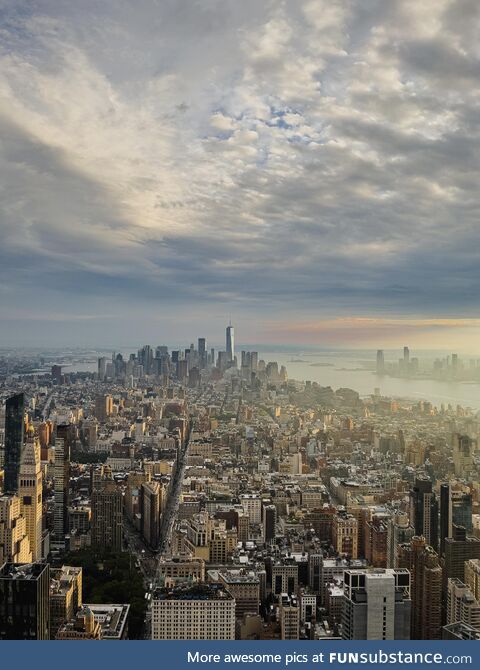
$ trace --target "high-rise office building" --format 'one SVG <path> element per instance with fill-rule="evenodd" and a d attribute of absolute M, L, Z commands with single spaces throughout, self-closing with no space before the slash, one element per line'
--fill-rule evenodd
<path fill-rule="evenodd" d="M 32 560 L 32 554 L 29 539 L 27 533 L 27 524 L 25 519 L 21 514 L 21 502 L 19 497 L 14 495 L 0 496 L 0 567 L 4 563 L 30 563 Z"/>
<path fill-rule="evenodd" d="M 410 520 L 417 536 L 422 536 L 426 539 L 426 543 L 437 550 L 438 546 L 438 504 L 431 480 L 426 477 L 417 477 L 414 486 L 410 492 Z"/>
<path fill-rule="evenodd" d="M 58 384 L 61 384 L 62 380 L 62 367 L 59 365 L 53 365 L 51 368 L 51 373 L 52 381 L 53 381 Z"/>
<path fill-rule="evenodd" d="M 476 599 L 480 601 L 480 559 L 470 559 L 465 562 L 464 571 L 465 577 L 464 579 L 465 583 L 471 591 Z"/>
<path fill-rule="evenodd" d="M 152 640 L 235 640 L 235 601 L 231 594 L 221 585 L 213 583 L 211 584 L 182 585 L 169 589 L 160 589 L 154 596 L 152 602 Z"/>
<path fill-rule="evenodd" d="M 463 435 L 455 434 L 453 437 L 453 452 L 454 470 L 456 476 L 465 477 L 472 471 L 474 464 L 474 457 L 476 442 L 467 435 Z"/>
<path fill-rule="evenodd" d="M 156 481 L 151 481 L 142 484 L 142 505 L 141 528 L 143 537 L 146 543 L 153 549 L 157 549 L 159 544 L 160 536 L 162 501 L 162 489 L 160 483 Z"/>
<path fill-rule="evenodd" d="M 35 563 L 19 564 L 5 563 L 0 569 L 0 640 L 50 640 L 50 585 L 49 564 Z"/>
<path fill-rule="evenodd" d="M 277 513 L 275 505 L 266 505 L 263 510 L 263 523 L 264 537 L 265 543 L 269 544 L 275 542 L 275 532 Z"/>
<path fill-rule="evenodd" d="M 104 550 L 121 551 L 122 547 L 123 498 L 121 490 L 117 486 L 115 481 L 110 477 L 95 480 L 92 495 L 92 523 L 91 527 L 92 539 L 92 546 L 97 550 Z"/>
<path fill-rule="evenodd" d="M 480 559 L 480 539 L 468 535 L 464 527 L 453 524 L 452 537 L 445 539 L 444 567 L 443 584 L 444 594 L 447 591 L 448 579 L 455 578 L 464 581 L 465 575 L 465 566 L 468 561 L 472 559 Z"/>
<path fill-rule="evenodd" d="M 32 554 L 32 560 L 35 562 L 40 560 L 42 556 L 42 475 L 40 456 L 40 445 L 38 440 L 31 431 L 27 438 L 19 473 L 18 495 L 20 499 L 21 507 L 21 512 L 26 521 L 26 528 Z"/>
<path fill-rule="evenodd" d="M 233 362 L 235 357 L 234 342 L 234 327 L 230 324 L 226 329 L 226 349 L 227 357 L 229 362 Z"/>
<path fill-rule="evenodd" d="M 385 371 L 385 365 L 384 354 L 383 350 L 379 350 L 377 351 L 376 360 L 376 370 L 377 374 L 383 374 Z"/>
<path fill-rule="evenodd" d="M 443 556 L 445 547 L 445 539 L 452 536 L 454 524 L 465 528 L 469 535 L 472 531 L 472 495 L 462 489 L 458 490 L 453 489 L 451 484 L 445 483 L 440 486 L 440 555 Z"/>
<path fill-rule="evenodd" d="M 388 521 L 387 528 L 387 568 L 395 568 L 399 567 L 399 547 L 403 544 L 409 542 L 416 533 L 410 522 L 409 515 L 402 513 L 398 513 Z"/>
<path fill-rule="evenodd" d="M 95 415 L 98 421 L 102 423 L 106 422 L 108 417 L 112 414 L 113 408 L 113 401 L 112 396 L 107 394 L 108 395 L 101 395 L 96 397 L 95 402 Z"/>
<path fill-rule="evenodd" d="M 207 364 L 207 357 L 206 338 L 198 338 L 198 349 L 199 365 L 200 369 L 204 369 Z"/>
<path fill-rule="evenodd" d="M 441 639 L 442 633 L 442 568 L 440 564 L 438 554 L 427 543 L 424 537 L 415 536 L 411 542 L 412 555 L 411 560 L 412 582 L 412 616 L 411 635 L 412 639 L 427 640 Z"/>
<path fill-rule="evenodd" d="M 18 479 L 24 448 L 25 397 L 22 392 L 7 399 L 5 410 L 5 427 L 4 450 L 4 493 L 17 493 L 18 489 Z"/>
<path fill-rule="evenodd" d="M 100 381 L 104 381 L 106 377 L 107 363 L 107 358 L 105 357 L 101 357 L 99 358 L 98 359 L 98 378 Z"/>
<path fill-rule="evenodd" d="M 57 550 L 63 550 L 65 547 L 65 537 L 68 533 L 68 511 L 70 464 L 70 450 L 65 444 L 65 440 L 58 437 L 55 441 L 54 485 L 54 527 L 52 547 Z"/>
<path fill-rule="evenodd" d="M 447 594 L 446 621 L 447 625 L 459 622 L 469 625 L 480 632 L 480 604 L 474 596 L 466 584 L 460 580 L 455 578 L 448 579 Z"/>
<path fill-rule="evenodd" d="M 410 639 L 411 600 L 410 593 L 410 574 L 408 570 L 402 569 L 376 569 L 372 570 L 344 570 L 344 590 L 342 616 L 342 638 L 349 640 L 379 640 Z"/>

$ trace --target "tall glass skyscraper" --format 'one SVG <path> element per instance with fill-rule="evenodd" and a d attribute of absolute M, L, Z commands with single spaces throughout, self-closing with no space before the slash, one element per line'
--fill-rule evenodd
<path fill-rule="evenodd" d="M 24 426 L 25 398 L 23 392 L 7 399 L 6 404 L 5 421 L 4 462 L 4 488 L 6 493 L 17 493 L 18 489 L 18 480 L 24 447 Z"/>
<path fill-rule="evenodd" d="M 468 536 L 472 531 L 472 495 L 462 490 L 453 490 L 449 483 L 445 483 L 440 486 L 440 554 L 443 555 L 445 550 L 445 542 L 446 538 L 451 538 L 453 533 L 453 524 L 464 527 Z"/>
<path fill-rule="evenodd" d="M 231 363 L 234 359 L 234 327 L 230 325 L 226 327 L 226 346 L 227 358 Z"/>

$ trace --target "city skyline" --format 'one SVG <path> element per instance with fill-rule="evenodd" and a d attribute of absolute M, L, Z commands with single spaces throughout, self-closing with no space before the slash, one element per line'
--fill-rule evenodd
<path fill-rule="evenodd" d="M 257 343 L 382 347 L 403 346 L 474 351 L 480 334 L 477 299 L 480 277 L 476 260 L 478 207 L 477 51 L 478 3 L 453 1 L 281 2 L 261 3 L 205 0 L 185 7 L 174 2 L 102 3 L 92 0 L 83 3 L 17 0 L 1 7 L 2 34 L 0 174 L 2 178 L 0 338 L 4 344 L 100 345 L 121 332 L 123 341 L 148 340 L 160 329 L 165 340 L 174 341 L 187 327 L 211 339 L 229 313 Z"/>

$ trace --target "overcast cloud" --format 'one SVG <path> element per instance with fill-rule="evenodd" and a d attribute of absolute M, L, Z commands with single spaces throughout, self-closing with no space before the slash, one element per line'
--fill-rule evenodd
<path fill-rule="evenodd" d="M 183 339 L 203 334 L 212 338 L 231 316 L 243 341 L 376 344 L 372 323 L 388 344 L 408 335 L 412 342 L 460 343 L 478 336 L 480 280 L 479 252 L 480 4 L 475 0 L 302 0 L 259 2 L 252 0 L 0 0 L 0 342 L 96 344 Z"/>

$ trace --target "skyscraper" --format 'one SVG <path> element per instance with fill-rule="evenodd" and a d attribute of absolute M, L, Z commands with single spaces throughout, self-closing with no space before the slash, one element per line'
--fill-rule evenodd
<path fill-rule="evenodd" d="M 4 563 L 29 563 L 32 559 L 29 540 L 27 533 L 27 526 L 25 518 L 21 514 L 21 506 L 20 499 L 14 495 L 0 496 L 0 567 Z"/>
<path fill-rule="evenodd" d="M 65 446 L 64 439 L 57 438 L 55 442 L 54 486 L 54 539 L 53 546 L 59 550 L 65 549 L 65 536 L 68 532 L 68 502 L 69 480 L 70 467 L 69 452 L 69 448 Z"/>
<path fill-rule="evenodd" d="M 98 421 L 104 424 L 112 413 L 113 407 L 113 401 L 112 396 L 107 394 L 108 395 L 101 395 L 96 397 L 95 402 L 95 415 Z"/>
<path fill-rule="evenodd" d="M 141 492 L 142 496 L 142 509 L 141 524 L 142 534 L 145 541 L 152 549 L 157 549 L 160 538 L 161 515 L 162 503 L 162 489 L 160 483 L 156 481 L 150 481 L 142 484 Z"/>
<path fill-rule="evenodd" d="M 448 580 L 450 578 L 456 578 L 463 581 L 465 576 L 465 566 L 466 562 L 472 559 L 480 559 L 480 539 L 474 537 L 468 536 L 464 527 L 453 524 L 452 532 L 452 536 L 445 539 L 444 573 L 443 577 L 444 593 L 446 593 Z"/>
<path fill-rule="evenodd" d="M 4 458 L 4 491 L 7 493 L 17 493 L 18 489 L 18 480 L 24 447 L 24 428 L 25 398 L 23 392 L 7 399 L 5 411 L 5 435 Z"/>
<path fill-rule="evenodd" d="M 387 542 L 387 568 L 395 568 L 399 567 L 399 546 L 410 541 L 415 534 L 415 530 L 411 524 L 408 515 L 400 512 L 398 512 L 395 516 L 388 521 Z"/>
<path fill-rule="evenodd" d="M 344 570 L 344 595 L 342 617 L 342 631 L 343 639 L 363 640 L 385 640 L 410 639 L 410 620 L 411 612 L 410 585 L 410 574 L 408 570 L 402 569 L 378 569 L 374 570 Z"/>
<path fill-rule="evenodd" d="M 442 633 L 442 571 L 437 553 L 426 542 L 424 537 L 414 537 L 411 542 L 412 554 L 412 616 L 411 635 L 412 639 L 428 640 L 441 639 Z"/>
<path fill-rule="evenodd" d="M 0 568 L 0 640 L 50 640 L 50 586 L 49 565 L 40 563 L 15 564 L 7 563 Z"/>
<path fill-rule="evenodd" d="M 198 349 L 199 363 L 200 369 L 204 369 L 206 367 L 207 361 L 206 339 L 204 338 L 198 338 Z"/>
<path fill-rule="evenodd" d="M 121 491 L 111 477 L 103 477 L 94 481 L 94 487 L 92 493 L 92 546 L 97 550 L 103 550 L 108 549 L 114 551 L 121 551 L 122 546 L 123 495 Z"/>
<path fill-rule="evenodd" d="M 377 374 L 383 374 L 385 370 L 385 367 L 384 354 L 383 350 L 377 350 L 376 361 L 376 370 Z"/>
<path fill-rule="evenodd" d="M 226 329 L 226 347 L 227 357 L 229 362 L 233 362 L 235 354 L 234 347 L 234 327 L 230 324 Z"/>
<path fill-rule="evenodd" d="M 32 554 L 32 559 L 34 562 L 40 560 L 42 556 L 42 473 L 40 459 L 40 446 L 38 440 L 31 432 L 27 438 L 19 473 L 18 495 L 20 499 L 22 516 L 26 519 L 26 528 Z"/>
<path fill-rule="evenodd" d="M 455 475 L 462 477 L 467 476 L 472 471 L 474 464 L 474 455 L 476 444 L 468 435 L 463 435 L 455 434 L 453 437 L 453 458 Z"/>
<path fill-rule="evenodd" d="M 275 539 L 275 529 L 277 513 L 275 505 L 266 505 L 263 510 L 263 523 L 264 539 L 266 543 L 273 543 Z"/>
<path fill-rule="evenodd" d="M 436 550 L 438 546 L 438 502 L 430 480 L 426 477 L 417 477 L 414 486 L 410 492 L 410 520 L 417 536 L 422 536 L 426 539 L 426 543 L 431 546 Z"/>
<path fill-rule="evenodd" d="M 443 556 L 445 548 L 445 538 L 452 538 L 453 524 L 464 527 L 469 535 L 472 531 L 472 495 L 462 490 L 454 490 L 450 484 L 446 483 L 441 485 L 440 490 L 440 555 Z"/>

